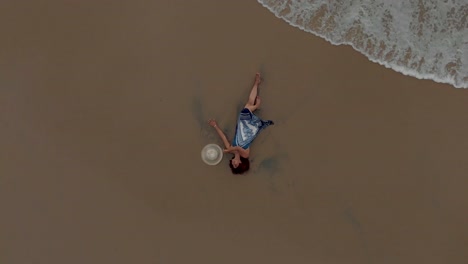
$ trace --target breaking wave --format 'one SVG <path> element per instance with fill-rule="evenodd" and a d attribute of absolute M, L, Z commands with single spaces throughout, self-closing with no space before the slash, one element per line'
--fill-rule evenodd
<path fill-rule="evenodd" d="M 353 0 L 346 1 L 332 0 L 257 0 L 261 4 L 267 8 L 278 17 L 283 19 L 291 25 L 323 38 L 335 45 L 347 44 L 368 57 L 372 61 L 378 63 L 401 73 L 421 79 L 429 79 L 442 83 L 447 83 L 459 88 L 468 88 L 468 2 L 464 0 Z"/>

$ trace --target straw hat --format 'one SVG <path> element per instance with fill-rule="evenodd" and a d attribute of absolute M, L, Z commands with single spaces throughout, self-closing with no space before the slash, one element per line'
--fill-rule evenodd
<path fill-rule="evenodd" d="M 202 149 L 201 154 L 202 159 L 206 164 L 211 165 L 216 165 L 222 160 L 223 156 L 223 152 L 220 146 L 219 146 L 215 144 L 208 144 Z"/>

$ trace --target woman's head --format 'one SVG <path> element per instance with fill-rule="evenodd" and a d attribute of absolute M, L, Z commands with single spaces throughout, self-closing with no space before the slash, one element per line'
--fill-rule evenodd
<path fill-rule="evenodd" d="M 229 165 L 233 174 L 242 174 L 247 171 L 249 170 L 250 164 L 249 159 L 247 158 L 239 157 L 239 159 L 236 159 L 235 157 L 231 159 Z"/>

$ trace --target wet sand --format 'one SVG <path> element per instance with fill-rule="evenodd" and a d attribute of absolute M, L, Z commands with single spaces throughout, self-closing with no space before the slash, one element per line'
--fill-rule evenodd
<path fill-rule="evenodd" d="M 4 1 L 0 6 L 0 88 L 0 262 L 11 264 L 36 263 L 340 263 L 465 263 L 468 258 L 468 194 L 465 189 L 468 184 L 468 122 L 468 91 L 405 76 L 368 61 L 349 47 L 335 46 L 286 24 L 254 1 L 132 1 L 49 1 L 38 2 Z M 258 69 L 265 75 L 261 90 L 263 106 L 259 114 L 262 118 L 275 120 L 276 124 L 263 132 L 251 146 L 252 168 L 248 175 L 234 176 L 228 169 L 228 156 L 217 166 L 208 166 L 201 162 L 200 150 L 207 143 L 221 143 L 205 121 L 215 117 L 232 139 L 237 112 L 247 98 L 254 74 Z"/>

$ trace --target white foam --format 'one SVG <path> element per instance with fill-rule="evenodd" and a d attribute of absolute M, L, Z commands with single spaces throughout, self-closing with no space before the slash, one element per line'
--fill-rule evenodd
<path fill-rule="evenodd" d="M 437 82 L 450 84 L 457 88 L 468 88 L 468 0 L 427 0 L 421 1 L 409 0 L 349 0 L 345 1 L 335 0 L 256 0 L 277 16 L 291 25 L 325 39 L 335 45 L 347 44 L 368 57 L 372 61 L 404 74 L 421 79 L 430 79 Z"/>

